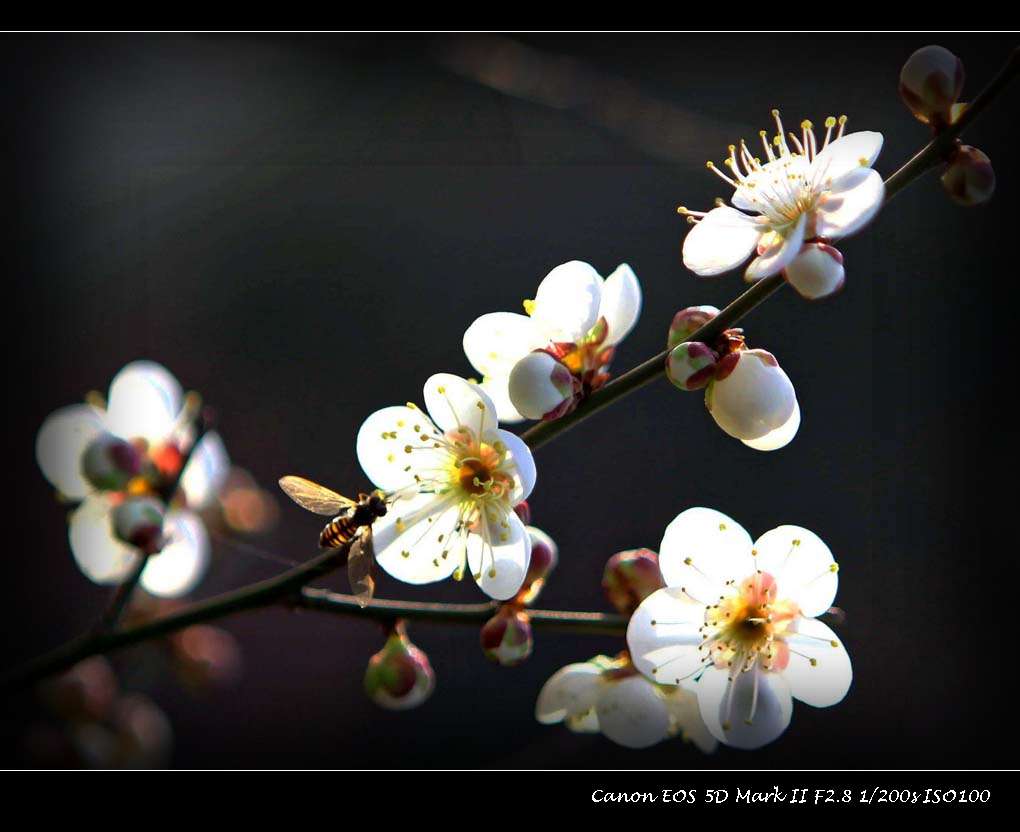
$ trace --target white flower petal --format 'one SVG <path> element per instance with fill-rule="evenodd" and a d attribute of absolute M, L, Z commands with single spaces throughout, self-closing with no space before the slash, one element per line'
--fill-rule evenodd
<path fill-rule="evenodd" d="M 824 623 L 812 618 L 798 620 L 797 632 L 785 638 L 791 649 L 789 664 L 782 672 L 795 698 L 815 707 L 828 707 L 838 703 L 844 698 L 852 682 L 852 668 L 850 659 L 845 647 L 832 630 Z"/>
<path fill-rule="evenodd" d="M 575 380 L 565 365 L 544 351 L 535 351 L 522 358 L 513 368 L 508 383 L 508 392 L 515 409 L 527 418 L 540 419 L 565 405 L 575 394 Z"/>
<path fill-rule="evenodd" d="M 581 715 L 593 709 L 596 697 L 601 686 L 601 670 L 594 664 L 586 662 L 570 664 L 560 669 L 548 679 L 539 694 L 536 704 L 535 717 L 540 723 L 549 724 L 557 723 L 572 715 Z"/>
<path fill-rule="evenodd" d="M 470 428 L 477 436 L 496 429 L 498 418 L 496 408 L 488 396 L 480 387 L 452 374 L 441 373 L 431 376 L 426 382 L 424 388 L 424 397 L 426 408 L 434 423 L 445 432 L 460 427 Z"/>
<path fill-rule="evenodd" d="M 217 432 L 211 432 L 204 435 L 191 453 L 189 460 L 181 476 L 180 484 L 184 491 L 189 506 L 193 508 L 203 508 L 211 504 L 216 498 L 230 473 L 230 460 L 221 437 Z"/>
<path fill-rule="evenodd" d="M 532 491 L 537 479 L 537 471 L 533 456 L 529 446 L 517 435 L 505 430 L 501 429 L 498 432 L 498 438 L 506 445 L 509 455 L 513 461 L 517 484 L 512 499 L 514 505 L 528 498 Z"/>
<path fill-rule="evenodd" d="M 883 134 L 873 131 L 860 131 L 847 134 L 831 143 L 815 157 L 812 163 L 811 176 L 823 176 L 825 181 L 834 182 L 848 172 L 860 168 L 870 168 L 880 153 L 883 143 Z"/>
<path fill-rule="evenodd" d="M 732 208 L 722 206 L 710 210 L 688 233 L 683 244 L 683 262 L 688 269 L 701 276 L 716 276 L 737 267 L 754 251 L 761 235 L 761 229 L 754 219 Z"/>
<path fill-rule="evenodd" d="M 847 173 L 836 181 L 820 202 L 816 211 L 816 234 L 821 237 L 836 239 L 853 234 L 869 222 L 882 206 L 885 186 L 882 178 L 875 170 L 858 168 Z"/>
<path fill-rule="evenodd" d="M 642 676 L 636 675 L 606 682 L 596 701 L 596 713 L 601 732 L 609 739 L 618 744 L 630 748 L 646 748 L 668 738 L 670 729 L 670 714 L 664 697 L 657 687 Z"/>
<path fill-rule="evenodd" d="M 46 418 L 37 435 L 35 450 L 38 464 L 46 479 L 63 494 L 72 499 L 81 499 L 94 490 L 84 477 L 82 471 L 83 456 L 90 443 L 104 431 L 104 420 L 102 412 L 85 403 L 62 407 Z"/>
<path fill-rule="evenodd" d="M 491 597 L 498 600 L 506 600 L 512 597 L 520 590 L 530 562 L 531 538 L 519 517 L 511 511 L 504 520 L 488 521 L 487 541 L 479 532 L 470 534 L 467 544 L 468 565 L 480 588 Z"/>
<path fill-rule="evenodd" d="M 659 549 L 659 564 L 665 583 L 672 588 L 684 588 L 690 596 L 703 603 L 715 603 L 724 590 L 727 580 L 739 580 L 754 573 L 755 565 L 751 555 L 751 539 L 747 532 L 728 516 L 712 509 L 697 507 L 682 512 L 667 527 Z"/>
<path fill-rule="evenodd" d="M 596 734 L 600 732 L 600 726 L 595 708 L 591 707 L 590 709 L 582 713 L 565 717 L 565 723 L 569 730 L 575 733 L 583 733 Z"/>
<path fill-rule="evenodd" d="M 705 620 L 705 605 L 692 601 L 680 587 L 657 590 L 640 604 L 631 617 L 626 636 L 632 662 L 647 678 L 662 684 L 694 685 L 693 676 L 702 665 L 703 654 L 697 649 L 703 639 L 699 630 Z"/>
<path fill-rule="evenodd" d="M 133 569 L 139 555 L 138 550 L 115 537 L 111 520 L 112 504 L 104 495 L 87 496 L 69 518 L 69 541 L 73 557 L 81 570 L 92 581 L 99 584 L 109 584 L 121 582 Z"/>
<path fill-rule="evenodd" d="M 814 617 L 824 612 L 832 605 L 838 586 L 838 574 L 832 554 L 827 545 L 815 534 L 809 530 L 798 526 L 784 525 L 764 533 L 754 544 L 758 568 L 776 578 L 778 597 L 796 602 L 803 616 Z"/>
<path fill-rule="evenodd" d="M 426 447 L 439 437 L 436 427 L 423 411 L 405 406 L 391 406 L 375 412 L 366 419 L 359 430 L 356 442 L 356 451 L 359 463 L 367 476 L 378 488 L 388 491 L 396 491 L 415 484 L 414 476 L 417 470 L 439 464 L 444 452 Z M 429 438 L 426 442 L 420 438 L 424 435 Z M 409 447 L 413 449 L 410 454 L 405 450 Z"/>
<path fill-rule="evenodd" d="M 141 437 L 154 444 L 165 440 L 172 432 L 181 409 L 183 396 L 181 386 L 173 375 L 161 365 L 151 361 L 134 361 L 119 371 L 111 383 L 108 400 L 107 422 L 112 433 L 126 439 Z"/>
<path fill-rule="evenodd" d="M 716 750 L 718 742 L 708 729 L 701 715 L 696 693 L 680 687 L 670 689 L 662 688 L 671 719 L 671 733 L 681 735 L 684 741 L 692 743 L 703 753 L 711 753 Z"/>
<path fill-rule="evenodd" d="M 458 507 L 447 498 L 429 493 L 420 493 L 393 503 L 386 515 L 376 521 L 373 526 L 374 546 L 378 565 L 397 580 L 412 584 L 424 584 L 436 582 L 449 577 L 461 563 L 464 545 L 461 536 L 453 534 L 459 518 Z"/>
<path fill-rule="evenodd" d="M 168 542 L 160 552 L 150 557 L 141 577 L 141 586 L 152 595 L 169 598 L 180 597 L 192 591 L 202 578 L 208 566 L 210 557 L 210 545 L 208 535 L 201 518 L 190 511 L 169 511 L 164 522 L 164 533 Z"/>
<path fill-rule="evenodd" d="M 620 343 L 635 325 L 641 311 L 642 297 L 640 284 L 629 264 L 622 264 L 606 279 L 602 288 L 601 303 L 598 315 L 606 320 L 608 327 L 608 335 L 604 343 L 605 347 Z"/>
<path fill-rule="evenodd" d="M 786 268 L 798 255 L 803 245 L 808 214 L 802 213 L 795 224 L 781 235 L 775 232 L 763 238 L 762 243 L 767 246 L 748 266 L 745 272 L 745 280 L 755 281 L 777 273 Z"/>
<path fill-rule="evenodd" d="M 570 261 L 554 268 L 541 282 L 537 291 L 531 317 L 539 331 L 550 341 L 576 342 L 597 323 L 603 280 L 592 266 L 580 261 Z"/>
<path fill-rule="evenodd" d="M 795 406 L 793 412 L 785 423 L 762 436 L 752 440 L 741 440 L 744 444 L 753 449 L 761 451 L 771 451 L 783 448 L 794 439 L 799 429 L 801 421 L 801 415 L 799 403 L 795 402 Z"/>
<path fill-rule="evenodd" d="M 775 740 L 785 731 L 792 717 L 792 699 L 788 684 L 779 674 L 762 671 L 757 665 L 751 671 L 739 673 L 730 683 L 728 671 L 711 668 L 704 674 L 696 689 L 701 714 L 709 731 L 722 743 L 738 748 L 751 749 L 763 746 Z"/>
<path fill-rule="evenodd" d="M 719 427 L 730 436 L 741 440 L 758 439 L 786 424 L 797 405 L 795 390 L 788 376 L 769 353 L 756 349 L 738 353 L 736 363 L 729 375 L 722 379 L 711 382 L 705 396 L 706 406 Z"/>
<path fill-rule="evenodd" d="M 487 394 L 492 401 L 496 409 L 499 422 L 509 424 L 525 421 L 526 417 L 518 412 L 511 399 L 509 393 L 509 372 L 505 375 L 488 377 L 484 378 L 480 384 L 481 389 Z"/>
<path fill-rule="evenodd" d="M 823 243 L 812 243 L 804 246 L 797 258 L 785 269 L 785 276 L 789 284 L 805 299 L 816 300 L 826 297 L 840 290 L 844 286 L 845 274 L 842 254 L 836 249 Z"/>
<path fill-rule="evenodd" d="M 467 329 L 463 338 L 463 347 L 468 359 L 475 369 L 485 377 L 508 376 L 515 362 L 534 349 L 546 346 L 548 342 L 539 331 L 532 318 L 524 315 L 504 312 L 496 312 L 480 316 Z"/>

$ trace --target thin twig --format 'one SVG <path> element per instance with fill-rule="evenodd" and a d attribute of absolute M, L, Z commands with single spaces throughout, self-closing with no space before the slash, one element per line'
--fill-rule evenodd
<path fill-rule="evenodd" d="M 316 588 L 304 587 L 297 601 L 297 606 L 308 609 L 381 621 L 389 621 L 394 619 L 421 620 L 438 623 L 467 624 L 476 625 L 484 623 L 500 609 L 501 603 L 497 601 L 474 604 L 443 604 L 375 599 L 366 607 L 360 607 L 355 597 Z M 619 614 L 529 609 L 527 612 L 533 627 L 560 631 L 604 634 L 620 636 L 626 632 L 627 618 Z"/>
<path fill-rule="evenodd" d="M 137 643 L 169 634 L 195 624 L 217 619 L 239 612 L 263 607 L 290 599 L 306 584 L 332 571 L 343 563 L 346 548 L 326 550 L 304 563 L 275 577 L 192 604 L 182 610 L 146 623 L 123 629 L 90 634 L 71 641 L 4 676 L 0 681 L 0 691 L 6 692 L 20 688 L 65 669 L 90 656 L 109 652 Z"/>

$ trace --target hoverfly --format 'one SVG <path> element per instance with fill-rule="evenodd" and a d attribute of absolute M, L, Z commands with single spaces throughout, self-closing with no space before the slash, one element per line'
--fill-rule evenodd
<path fill-rule="evenodd" d="M 372 573 L 375 560 L 372 533 L 372 525 L 376 519 L 385 515 L 388 509 L 387 500 L 381 492 L 375 491 L 370 494 L 359 494 L 357 501 L 345 497 L 323 486 L 301 477 L 289 475 L 281 478 L 279 484 L 283 491 L 302 508 L 319 515 L 335 515 L 320 533 L 319 545 L 326 550 L 347 547 L 346 561 L 348 578 L 352 592 L 361 605 L 365 606 L 373 595 L 375 582 Z"/>

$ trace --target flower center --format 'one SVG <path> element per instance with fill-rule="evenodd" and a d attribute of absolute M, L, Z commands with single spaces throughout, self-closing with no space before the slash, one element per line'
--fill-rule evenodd
<path fill-rule="evenodd" d="M 788 651 L 782 639 L 800 613 L 796 605 L 791 602 L 776 599 L 777 588 L 775 580 L 769 573 L 760 572 L 743 580 L 734 594 L 721 600 L 706 611 L 706 637 L 702 646 L 709 651 L 710 660 L 719 668 L 749 669 L 760 659 L 765 670 L 780 669 L 789 660 Z"/>
<path fill-rule="evenodd" d="M 707 168 L 735 189 L 734 205 L 740 209 L 758 212 L 762 223 L 780 236 L 785 236 L 794 226 L 801 215 L 815 211 L 820 196 L 827 186 L 827 164 L 814 165 L 815 158 L 834 141 L 842 138 L 847 120 L 846 116 L 828 117 L 824 123 L 826 130 L 820 144 L 810 120 L 802 120 L 799 133 L 785 130 L 778 110 L 772 110 L 777 132 L 770 139 L 766 130 L 759 131 L 765 158 L 754 155 L 743 140 L 737 145 L 728 146 L 729 156 L 723 161 L 730 174 L 725 173 L 711 161 L 707 162 Z M 692 211 L 682 206 L 677 211 L 695 224 L 705 217 L 707 212 Z"/>
<path fill-rule="evenodd" d="M 492 472 L 480 459 L 469 458 L 461 461 L 458 477 L 461 489 L 470 494 L 479 495 L 485 493 L 491 486 L 493 478 Z"/>

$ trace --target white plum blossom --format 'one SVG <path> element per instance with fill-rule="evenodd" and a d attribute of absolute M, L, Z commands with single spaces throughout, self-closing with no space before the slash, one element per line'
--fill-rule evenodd
<path fill-rule="evenodd" d="M 620 659 L 598 656 L 589 661 L 565 666 L 547 680 L 536 701 L 536 719 L 543 724 L 565 723 L 571 731 L 582 733 L 601 733 L 617 744 L 633 749 L 645 748 L 678 735 L 707 754 L 713 752 L 718 744 L 701 719 L 695 695 L 680 687 L 655 684 L 639 674 L 624 654 Z"/>
<path fill-rule="evenodd" d="M 192 590 L 204 572 L 209 558 L 209 539 L 201 519 L 193 512 L 212 501 L 229 472 L 229 459 L 218 434 L 206 433 L 194 448 L 197 399 L 184 395 L 179 383 L 167 369 L 151 361 L 133 361 L 113 378 L 105 405 L 96 400 L 59 409 L 46 419 L 36 438 L 36 457 L 43 473 L 64 499 L 80 502 L 70 516 L 69 537 L 72 553 L 83 574 L 99 584 L 119 583 L 131 573 L 142 549 L 151 555 L 139 582 L 146 591 L 161 597 L 177 597 Z M 156 502 L 161 487 L 180 476 L 176 502 L 164 513 L 158 545 L 148 531 L 140 545 L 130 545 L 124 538 L 144 528 L 138 512 Z"/>
<path fill-rule="evenodd" d="M 883 137 L 879 132 L 861 131 L 844 135 L 846 116 L 826 118 L 824 136 L 820 147 L 810 120 L 802 121 L 800 135 L 785 132 L 777 109 L 773 111 L 777 131 L 770 141 L 765 130 L 760 132 L 765 158 L 755 157 L 745 143 L 729 146 L 728 175 L 708 161 L 708 168 L 734 188 L 732 207 L 721 204 L 707 213 L 679 208 L 694 225 L 683 243 L 684 264 L 698 275 L 711 277 L 736 268 L 752 254 L 756 255 L 745 271 L 747 281 L 755 281 L 782 272 L 799 294 L 810 299 L 819 299 L 840 289 L 844 279 L 843 257 L 829 242 L 853 234 L 870 221 L 882 205 L 885 187 L 881 176 L 871 168 L 882 147 Z"/>
<path fill-rule="evenodd" d="M 507 423 L 542 418 L 559 405 L 571 401 L 571 376 L 580 384 L 596 385 L 605 380 L 603 369 L 612 356 L 612 348 L 630 332 L 639 315 L 642 301 L 640 284 L 629 265 L 623 263 L 605 280 L 591 265 L 580 261 L 570 261 L 554 268 L 541 282 L 534 299 L 525 302 L 526 315 L 504 312 L 488 313 L 475 320 L 464 334 L 463 344 L 468 360 L 482 376 L 481 386 L 496 404 L 500 421 Z M 535 350 L 549 350 L 548 368 L 540 381 L 533 385 L 528 379 L 521 380 L 514 392 L 510 388 L 510 377 L 516 365 Z M 557 366 L 566 369 L 565 378 L 543 384 Z"/>
<path fill-rule="evenodd" d="M 357 455 L 364 472 L 386 496 L 391 508 L 374 525 L 376 560 L 383 569 L 398 580 L 413 584 L 427 584 L 453 576 L 459 580 L 468 568 L 482 590 L 495 599 L 511 599 L 521 587 L 530 563 L 531 537 L 513 508 L 527 498 L 535 484 L 536 470 L 530 449 L 519 437 L 498 427 L 495 405 L 481 387 L 451 374 L 437 374 L 429 378 L 423 390 L 427 414 L 413 404 L 382 408 L 364 421 L 357 438 Z"/>
<path fill-rule="evenodd" d="M 753 542 L 746 531 L 723 513 L 705 508 L 691 508 L 678 515 L 667 528 L 659 552 L 659 564 L 666 587 L 649 596 L 632 616 L 626 637 L 633 662 L 649 680 L 682 686 L 696 693 L 701 714 L 711 734 L 727 745 L 752 749 L 776 740 L 790 723 L 793 697 L 815 707 L 830 707 L 843 699 L 852 681 L 851 663 L 845 647 L 828 626 L 815 618 L 828 610 L 836 594 L 839 570 L 828 547 L 812 531 L 789 524 L 775 528 Z"/>

